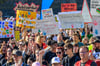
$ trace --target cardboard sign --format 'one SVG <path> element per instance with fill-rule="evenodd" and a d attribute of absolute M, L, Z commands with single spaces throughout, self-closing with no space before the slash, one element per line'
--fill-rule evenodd
<path fill-rule="evenodd" d="M 32 30 L 33 33 L 37 33 L 38 31 L 43 32 L 44 35 L 47 35 L 58 34 L 59 32 L 58 24 L 54 21 L 51 22 L 51 21 L 44 19 L 46 20 L 37 20 L 36 27 L 36 28 Z"/>
<path fill-rule="evenodd" d="M 100 16 L 100 0 L 91 0 L 91 4 L 90 8 L 91 10 L 91 14 L 95 16 Z"/>
<path fill-rule="evenodd" d="M 25 11 L 17 10 L 16 22 L 16 26 L 21 27 L 30 28 L 35 29 L 36 19 L 35 21 L 36 17 L 36 12 Z"/>
<path fill-rule="evenodd" d="M 83 4 L 82 13 L 83 18 L 85 23 L 89 23 L 92 22 L 92 17 L 90 13 L 88 5 L 86 0 L 84 0 Z"/>
<path fill-rule="evenodd" d="M 7 38 L 14 37 L 13 22 L 11 21 L 0 21 L 0 38 Z"/>
<path fill-rule="evenodd" d="M 42 10 L 43 19 L 46 19 L 53 18 L 53 12 L 51 7 L 50 9 L 48 9 Z"/>
<path fill-rule="evenodd" d="M 40 5 L 36 5 L 33 3 L 32 2 L 30 6 L 28 3 L 23 4 L 20 2 L 18 3 L 16 3 L 16 7 L 14 9 L 15 11 L 20 10 L 25 11 L 29 11 L 36 12 L 38 10 L 39 6 Z"/>
<path fill-rule="evenodd" d="M 94 22 L 92 23 L 94 24 L 93 27 L 93 36 L 100 36 L 100 16 L 94 16 L 93 19 Z"/>
<path fill-rule="evenodd" d="M 52 22 L 48 20 L 39 20 L 37 21 L 37 25 L 36 29 L 40 29 L 41 32 L 46 33 L 46 35 L 57 34 L 59 33 L 58 24 L 57 26 L 56 22 Z"/>
<path fill-rule="evenodd" d="M 77 11 L 77 3 L 62 3 L 61 6 L 61 12 L 66 12 L 73 11 Z"/>
<path fill-rule="evenodd" d="M 20 31 L 15 31 L 15 37 L 16 41 L 19 41 L 20 39 Z"/>
<path fill-rule="evenodd" d="M 58 14 L 60 21 L 62 29 L 71 28 L 84 28 L 84 21 L 82 16 L 81 11 L 77 11 L 73 12 L 63 12 Z"/>

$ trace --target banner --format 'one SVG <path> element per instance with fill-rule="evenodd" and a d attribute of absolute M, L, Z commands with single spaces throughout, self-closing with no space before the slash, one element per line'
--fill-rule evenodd
<path fill-rule="evenodd" d="M 16 7 L 14 9 L 15 11 L 19 10 L 26 11 L 38 12 L 37 11 L 39 7 L 39 5 L 36 5 L 33 3 L 32 2 L 30 6 L 28 3 L 23 4 L 20 2 L 18 3 L 16 3 Z"/>
<path fill-rule="evenodd" d="M 18 41 L 20 40 L 20 31 L 15 31 L 15 40 Z"/>
<path fill-rule="evenodd" d="M 14 32 L 13 27 L 14 29 L 13 25 L 13 22 L 11 21 L 0 21 L 0 38 L 9 38 L 14 37 Z"/>
<path fill-rule="evenodd" d="M 48 20 L 37 20 L 36 29 L 33 30 L 33 32 L 38 32 L 38 30 L 39 30 L 47 35 L 58 34 L 59 33 L 59 29 L 57 23 L 53 21 L 52 22 Z"/>
<path fill-rule="evenodd" d="M 93 19 L 94 23 L 93 21 L 93 36 L 100 36 L 100 16 L 98 17 L 99 16 L 94 16 Z"/>
<path fill-rule="evenodd" d="M 53 12 L 51 7 L 50 9 L 48 9 L 42 10 L 42 14 L 44 20 L 45 19 L 53 18 Z"/>
<path fill-rule="evenodd" d="M 81 11 L 77 11 L 73 12 L 63 12 L 58 14 L 60 21 L 62 29 L 71 28 L 84 28 L 84 21 L 82 16 Z"/>
<path fill-rule="evenodd" d="M 62 3 L 61 6 L 61 12 L 66 12 L 73 11 L 77 11 L 77 3 Z"/>
<path fill-rule="evenodd" d="M 95 16 L 100 16 L 100 0 L 91 0 L 90 11 L 91 9 L 91 14 Z"/>
<path fill-rule="evenodd" d="M 35 29 L 36 19 L 35 21 L 36 17 L 36 12 L 25 11 L 17 10 L 17 11 L 16 15 L 17 13 L 16 20 L 16 26 L 21 27 L 30 28 Z"/>

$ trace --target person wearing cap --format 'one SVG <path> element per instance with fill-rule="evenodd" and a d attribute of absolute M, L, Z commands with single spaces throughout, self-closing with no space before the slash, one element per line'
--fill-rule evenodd
<path fill-rule="evenodd" d="M 46 52 L 45 53 L 43 57 L 43 61 L 46 62 L 48 62 L 46 63 L 51 65 L 51 59 L 54 57 L 56 57 L 56 53 L 57 41 L 51 40 L 51 42 L 49 42 L 50 50 Z"/>
<path fill-rule="evenodd" d="M 51 61 L 52 66 L 61 66 L 60 62 L 60 58 L 58 57 L 53 57 Z"/>
<path fill-rule="evenodd" d="M 27 64 L 23 63 L 22 58 L 22 52 L 18 50 L 16 50 L 14 49 L 12 53 L 13 61 L 14 59 L 15 64 L 11 65 L 14 66 L 29 66 Z"/>

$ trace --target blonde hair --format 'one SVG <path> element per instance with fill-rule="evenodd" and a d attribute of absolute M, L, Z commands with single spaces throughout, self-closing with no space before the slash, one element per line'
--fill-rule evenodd
<path fill-rule="evenodd" d="M 88 37 L 84 37 L 82 41 L 83 45 L 86 38 L 87 42 L 89 42 L 89 41 Z"/>
<path fill-rule="evenodd" d="M 35 42 L 39 44 L 42 43 L 40 42 L 41 38 L 45 37 L 43 36 L 37 36 Z"/>

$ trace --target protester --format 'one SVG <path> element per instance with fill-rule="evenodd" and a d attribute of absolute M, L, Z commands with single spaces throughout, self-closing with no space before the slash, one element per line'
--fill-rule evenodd
<path fill-rule="evenodd" d="M 64 54 L 64 50 L 63 47 L 57 47 L 56 49 L 56 53 L 57 57 L 59 57 L 60 61 L 60 65 L 62 61 L 65 56 Z"/>
<path fill-rule="evenodd" d="M 78 56 L 74 55 L 73 50 L 73 45 L 71 44 L 67 44 L 69 45 L 65 45 L 64 48 L 65 52 L 67 55 L 67 56 L 63 58 L 62 65 L 63 66 L 74 66 L 74 63 L 80 60 L 80 58 Z"/>
<path fill-rule="evenodd" d="M 79 36 L 77 34 L 73 34 L 73 44 L 78 44 L 79 48 L 80 47 L 85 45 L 81 42 L 80 41 Z"/>
<path fill-rule="evenodd" d="M 14 60 L 15 63 L 11 66 L 29 66 L 27 64 L 23 63 L 22 58 L 22 52 L 18 50 L 13 50 L 12 56 Z"/>
<path fill-rule="evenodd" d="M 86 46 L 90 45 L 89 44 L 89 42 L 88 37 L 84 37 L 82 40 L 82 43 Z"/>
<path fill-rule="evenodd" d="M 44 56 L 43 57 L 43 61 L 47 62 L 47 64 L 51 65 L 51 59 L 54 57 L 56 57 L 56 52 L 57 42 L 53 40 L 52 39 L 50 47 L 50 51 L 45 52 Z"/>
<path fill-rule="evenodd" d="M 59 57 L 53 57 L 51 62 L 52 64 L 52 66 L 61 66 L 60 62 L 61 62 Z"/>
<path fill-rule="evenodd" d="M 79 51 L 81 60 L 76 62 L 75 65 L 76 66 L 83 66 L 87 65 L 92 66 L 97 66 L 97 65 L 94 61 L 90 60 L 89 59 L 89 51 L 87 47 L 83 46 L 82 46 Z"/>

